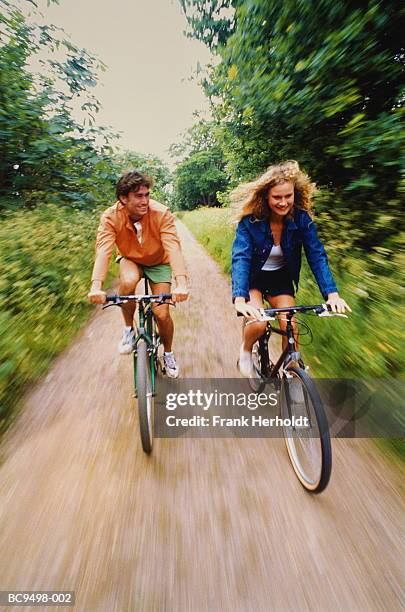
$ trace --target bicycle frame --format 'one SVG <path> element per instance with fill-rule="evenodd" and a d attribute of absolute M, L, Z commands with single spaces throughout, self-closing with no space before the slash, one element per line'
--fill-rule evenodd
<path fill-rule="evenodd" d="M 151 295 L 148 292 L 148 283 L 145 277 L 145 296 L 139 296 L 134 295 L 128 296 L 107 296 L 106 301 L 113 303 L 103 306 L 103 309 L 116 305 L 120 306 L 127 301 L 135 299 L 139 306 L 138 315 L 138 319 L 139 323 L 136 327 L 137 336 L 134 340 L 134 369 L 135 397 L 137 397 L 136 381 L 137 375 L 137 348 L 141 340 L 146 343 L 147 352 L 150 362 L 151 382 L 153 395 L 156 394 L 157 351 L 160 343 L 158 334 L 155 327 L 155 321 L 152 306 L 152 301 L 158 305 L 165 303 L 171 305 L 175 303 L 164 301 L 172 299 L 172 295 L 168 293 L 167 294 Z"/>
<path fill-rule="evenodd" d="M 269 321 L 266 331 L 259 340 L 260 343 L 266 343 L 268 346 L 268 341 L 272 332 L 288 339 L 288 342 L 286 348 L 282 350 L 282 353 L 277 361 L 271 368 L 267 378 L 270 379 L 274 379 L 282 366 L 286 368 L 291 361 L 296 361 L 303 365 L 303 364 L 300 352 L 295 350 L 295 344 L 294 331 L 292 323 L 292 318 L 294 313 L 287 313 L 287 329 L 286 331 L 273 327 Z M 270 361 L 265 365 L 269 366 Z"/>
<path fill-rule="evenodd" d="M 138 323 L 136 327 L 136 337 L 133 341 L 134 377 L 134 395 L 138 400 L 139 423 L 142 448 L 145 453 L 150 454 L 152 450 L 153 440 L 153 410 L 154 402 L 153 398 L 156 394 L 156 377 L 158 365 L 158 351 L 160 340 L 156 325 L 152 304 L 159 305 L 163 304 L 176 305 L 171 301 L 166 301 L 172 299 L 172 294 L 166 293 L 154 295 L 148 293 L 148 284 L 145 277 L 145 295 L 107 296 L 105 302 L 111 302 L 104 305 L 103 309 L 113 306 L 121 306 L 130 301 L 135 302 L 139 305 L 138 314 Z"/>
<path fill-rule="evenodd" d="M 302 362 L 302 360 L 300 352 L 295 350 L 295 344 L 294 331 L 292 321 L 293 313 L 287 313 L 287 329 L 286 331 L 273 327 L 269 322 L 268 327 L 269 335 L 272 332 L 289 339 L 286 348 L 282 352 L 276 363 L 270 371 L 270 378 L 275 377 L 277 373 L 283 365 L 285 369 L 291 361 Z"/>
<path fill-rule="evenodd" d="M 144 339 L 147 345 L 147 350 L 150 361 L 152 392 L 155 397 L 156 393 L 156 377 L 155 356 L 158 349 L 157 336 L 152 321 L 154 316 L 151 302 L 145 305 L 142 300 L 138 304 L 138 312 L 139 324 L 137 327 L 137 334 L 134 343 L 134 385 L 136 397 L 137 397 L 136 381 L 137 365 L 137 346 L 140 340 Z M 148 283 L 145 277 L 145 294 L 148 294 Z"/>

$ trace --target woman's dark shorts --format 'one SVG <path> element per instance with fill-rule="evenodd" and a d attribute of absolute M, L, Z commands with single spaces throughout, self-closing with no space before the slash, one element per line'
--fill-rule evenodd
<path fill-rule="evenodd" d="M 259 274 L 251 283 L 250 289 L 256 289 L 260 290 L 262 294 L 274 297 L 281 295 L 289 295 L 293 297 L 295 296 L 293 283 L 288 269 L 285 267 L 278 270 L 272 271 L 265 271 L 261 270 Z"/>

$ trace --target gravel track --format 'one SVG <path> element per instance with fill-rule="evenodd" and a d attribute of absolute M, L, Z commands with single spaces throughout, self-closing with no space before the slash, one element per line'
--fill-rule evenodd
<path fill-rule="evenodd" d="M 292 471 L 282 439 L 190 439 L 156 440 L 152 457 L 145 456 L 141 450 L 132 390 L 131 358 L 117 354 L 116 346 L 121 330 L 120 312 L 113 308 L 102 313 L 98 310 L 68 350 L 57 359 L 49 373 L 26 398 L 25 409 L 3 443 L 0 473 L 1 551 L 1 589 L 75 590 L 77 611 L 261 611 L 404 610 L 404 551 L 403 540 L 404 510 L 400 467 L 391 463 L 367 440 L 333 440 L 334 462 L 331 484 L 321 496 L 311 496 L 303 490 Z M 175 349 L 184 377 L 235 377 L 241 331 L 230 302 L 229 281 L 181 223 L 179 228 L 191 278 L 191 299 L 174 310 L 176 328 Z"/>

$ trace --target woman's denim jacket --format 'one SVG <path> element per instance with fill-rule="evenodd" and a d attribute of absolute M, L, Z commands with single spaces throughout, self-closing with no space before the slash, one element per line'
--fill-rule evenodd
<path fill-rule="evenodd" d="M 286 219 L 281 238 L 281 246 L 287 266 L 296 287 L 298 287 L 301 264 L 301 253 L 303 245 L 308 262 L 323 296 L 326 300 L 329 293 L 338 292 L 333 276 L 329 267 L 326 252 L 317 234 L 316 226 L 307 212 L 300 209 L 293 209 L 292 219 Z M 269 255 L 273 244 L 273 239 L 268 220 L 258 220 L 252 215 L 246 215 L 238 224 L 232 251 L 232 291 L 233 299 L 239 295 L 249 300 L 249 289 L 254 283 Z"/>

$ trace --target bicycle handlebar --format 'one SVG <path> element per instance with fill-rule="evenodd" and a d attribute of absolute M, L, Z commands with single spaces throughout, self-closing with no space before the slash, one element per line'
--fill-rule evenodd
<path fill-rule="evenodd" d="M 129 295 L 125 296 L 109 295 L 106 296 L 106 301 L 109 302 L 118 303 L 126 301 L 155 301 L 169 299 L 173 298 L 171 293 L 165 293 L 163 294 L 159 294 L 153 295 L 149 294 L 141 295 L 142 294 L 136 295 Z"/>
<path fill-rule="evenodd" d="M 297 306 L 278 308 L 273 308 L 263 309 L 263 312 L 268 316 L 272 316 L 281 313 L 291 313 L 293 314 L 301 312 L 307 312 L 312 311 L 319 315 L 325 312 L 331 312 L 331 306 L 328 304 L 320 304 L 316 305 L 302 306 Z"/>
<path fill-rule="evenodd" d="M 259 309 L 263 316 L 272 319 L 275 315 L 283 313 L 292 315 L 298 313 L 313 312 L 319 316 L 338 316 L 342 317 L 347 318 L 347 315 L 339 313 L 332 312 L 332 307 L 328 304 L 317 304 L 319 305 L 299 306 L 294 306 L 279 308 L 267 308 Z M 236 316 L 244 316 L 243 314 L 238 312 Z"/>
<path fill-rule="evenodd" d="M 170 305 L 174 305 L 176 303 L 165 300 L 172 300 L 172 293 L 164 293 L 153 295 L 149 294 L 141 295 L 125 295 L 127 296 L 107 295 L 106 297 L 106 301 L 111 303 L 103 306 L 103 309 L 107 308 L 114 305 L 119 306 L 130 301 L 134 301 L 138 303 L 142 301 L 152 303 L 158 303 L 162 304 L 166 303 Z"/>

